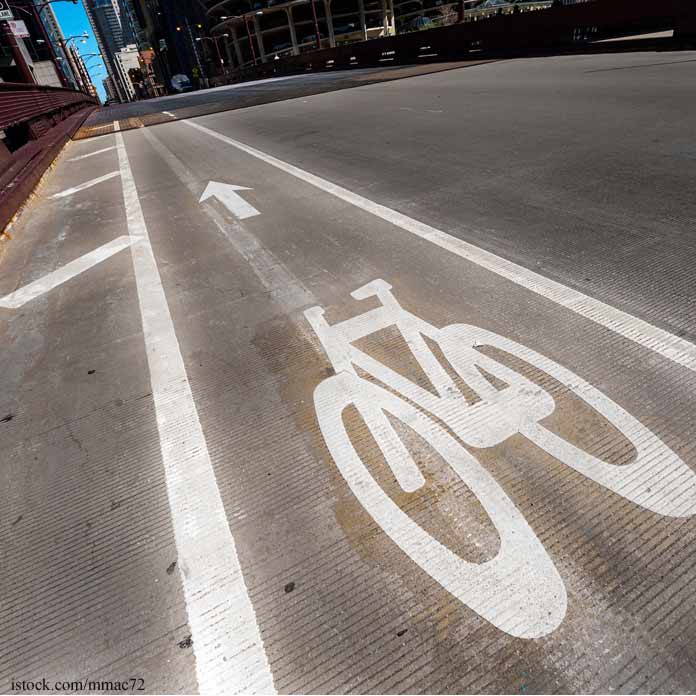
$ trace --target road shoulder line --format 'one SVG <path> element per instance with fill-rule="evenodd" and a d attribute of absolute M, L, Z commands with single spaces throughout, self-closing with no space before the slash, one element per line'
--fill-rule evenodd
<path fill-rule="evenodd" d="M 272 676 L 220 494 L 156 262 L 122 135 L 119 131 L 115 136 L 138 296 L 162 457 L 178 558 L 177 562 L 183 587 L 200 692 L 204 694 L 237 693 L 275 693 Z"/>

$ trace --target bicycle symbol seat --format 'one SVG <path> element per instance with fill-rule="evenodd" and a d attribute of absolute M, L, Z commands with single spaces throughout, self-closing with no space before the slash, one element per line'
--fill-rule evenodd
<path fill-rule="evenodd" d="M 511 499 L 493 477 L 461 443 L 477 448 L 490 448 L 519 433 L 568 466 L 615 493 L 653 512 L 674 517 L 696 515 L 696 474 L 650 430 L 596 388 L 561 365 L 520 344 L 485 329 L 461 323 L 437 328 L 401 307 L 385 281 L 377 279 L 350 294 L 356 301 L 377 296 L 382 306 L 333 325 L 326 323 L 322 307 L 310 308 L 304 313 L 322 345 L 336 373 L 319 384 L 313 393 L 317 419 L 330 454 L 354 495 L 383 530 L 409 557 L 453 595 L 499 629 L 519 638 L 535 638 L 548 634 L 561 624 L 567 604 L 565 585 L 546 550 Z M 483 563 L 471 563 L 461 558 L 421 528 L 382 489 L 357 454 L 343 421 L 343 411 L 352 404 L 359 412 L 403 491 L 416 492 L 426 481 L 386 414 L 410 427 L 435 450 L 478 499 L 498 532 L 501 541 L 497 556 Z M 607 420 L 631 442 L 637 454 L 633 463 L 619 466 L 601 460 L 545 428 L 540 422 L 556 410 L 554 398 L 537 384 L 478 349 L 487 345 L 520 359 L 551 376 Z M 423 388 L 352 345 L 358 340 L 392 325 L 397 328 L 437 393 Z M 436 343 L 458 376 L 480 397 L 471 405 L 426 343 L 425 338 Z M 507 385 L 500 390 L 485 377 L 486 372 Z M 387 388 L 358 375 L 357 368 L 377 380 Z"/>

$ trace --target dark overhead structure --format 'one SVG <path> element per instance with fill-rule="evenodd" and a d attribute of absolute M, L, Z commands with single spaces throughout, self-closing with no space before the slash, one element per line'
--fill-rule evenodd
<path fill-rule="evenodd" d="M 428 29 L 470 20 L 475 21 L 480 17 L 504 12 L 537 10 L 551 6 L 553 0 L 492 4 L 494 0 L 363 0 L 205 0 L 206 14 L 212 33 L 224 40 L 228 64 L 238 66 L 263 63 L 288 55 L 297 56 L 304 52 Z"/>

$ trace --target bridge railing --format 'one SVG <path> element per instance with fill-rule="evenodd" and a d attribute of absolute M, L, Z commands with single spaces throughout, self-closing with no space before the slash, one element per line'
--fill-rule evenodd
<path fill-rule="evenodd" d="M 97 99 L 85 93 L 56 87 L 17 83 L 0 83 L 0 233 L 4 229 L 24 200 L 28 197 L 43 173 L 68 139 L 80 125 L 88 113 L 98 105 Z"/>
<path fill-rule="evenodd" d="M 93 97 L 81 92 L 54 87 L 19 83 L 0 83 L 0 130 L 6 130 L 24 124 L 28 126 L 33 134 L 39 135 L 36 128 L 39 124 L 52 125 L 77 109 L 96 105 L 98 101 Z"/>

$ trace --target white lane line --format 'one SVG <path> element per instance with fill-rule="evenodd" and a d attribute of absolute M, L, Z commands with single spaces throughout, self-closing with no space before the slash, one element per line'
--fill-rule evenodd
<path fill-rule="evenodd" d="M 113 126 L 114 132 L 119 132 L 120 130 L 120 124 L 118 120 L 114 120 L 113 122 Z"/>
<path fill-rule="evenodd" d="M 0 307 L 16 309 L 28 302 L 64 283 L 122 250 L 131 244 L 131 239 L 127 236 L 122 236 L 109 242 L 94 250 L 89 252 L 58 269 L 34 281 L 4 297 L 0 298 Z"/>
<path fill-rule="evenodd" d="M 252 604 L 242 575 L 234 539 L 229 527 L 159 273 L 129 162 L 122 133 L 117 133 L 116 140 L 129 233 L 133 241 L 132 255 L 165 476 L 189 625 L 192 635 L 199 689 L 204 694 L 237 693 L 276 693 Z"/>
<path fill-rule="evenodd" d="M 71 158 L 66 161 L 70 161 L 68 162 L 73 162 L 86 159 L 112 150 L 116 149 L 116 146 L 111 146 L 109 147 L 103 148 L 87 154 Z"/>
<path fill-rule="evenodd" d="M 696 371 L 696 345 L 634 316 L 537 273 L 433 227 L 364 197 L 318 176 L 192 121 L 184 120 L 181 123 L 207 134 L 330 194 L 482 267 L 588 319 L 680 365 Z"/>
<path fill-rule="evenodd" d="M 72 187 L 57 193 L 49 197 L 52 199 L 57 199 L 67 197 L 111 179 L 120 175 L 120 171 L 115 171 L 109 173 L 85 182 L 74 187 Z"/>

